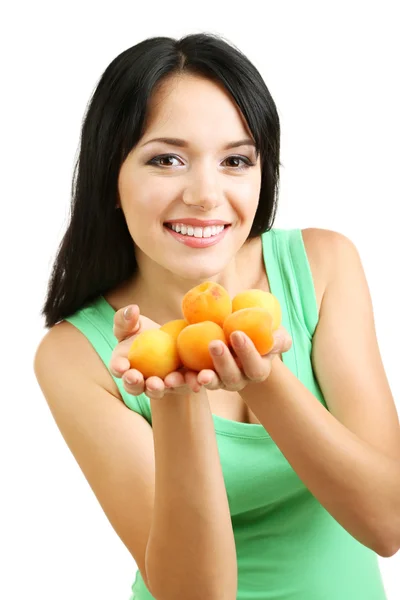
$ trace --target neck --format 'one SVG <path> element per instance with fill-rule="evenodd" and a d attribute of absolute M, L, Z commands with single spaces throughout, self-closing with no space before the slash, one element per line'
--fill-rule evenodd
<path fill-rule="evenodd" d="M 260 238 L 254 238 L 245 243 L 222 272 L 206 278 L 182 278 L 152 261 L 136 247 L 136 254 L 138 265 L 138 271 L 134 278 L 128 283 L 114 301 L 114 308 L 118 309 L 133 302 L 138 305 L 142 314 L 161 325 L 171 320 L 183 318 L 181 307 L 183 296 L 192 288 L 206 280 L 216 282 L 223 286 L 233 298 L 241 290 L 257 287 L 268 289 L 261 249 L 261 242 Z"/>

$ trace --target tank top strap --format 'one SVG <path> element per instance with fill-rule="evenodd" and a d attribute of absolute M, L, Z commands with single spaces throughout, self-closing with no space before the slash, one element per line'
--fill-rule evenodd
<path fill-rule="evenodd" d="M 113 350 L 118 342 L 113 333 L 113 322 L 115 311 L 102 295 L 91 303 L 80 309 L 75 313 L 64 319 L 76 327 L 86 337 L 109 370 L 109 364 Z M 151 425 L 151 413 L 145 399 L 142 398 L 143 394 L 139 396 L 134 396 L 127 393 L 124 388 L 121 379 L 115 377 L 111 375 L 116 383 L 123 400 L 127 407 L 141 414 Z"/>
<path fill-rule="evenodd" d="M 318 320 L 318 310 L 313 279 L 302 235 L 301 229 L 274 229 L 262 234 L 262 244 L 264 261 L 271 291 L 279 299 L 282 310 L 282 325 L 288 330 L 293 340 L 293 347 L 284 355 L 288 364 L 296 374 L 298 370 L 295 364 L 295 338 L 305 337 L 311 342 Z"/>

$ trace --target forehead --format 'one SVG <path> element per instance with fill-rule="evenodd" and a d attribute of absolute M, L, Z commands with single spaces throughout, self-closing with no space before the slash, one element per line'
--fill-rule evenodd
<path fill-rule="evenodd" d="M 154 91 L 149 102 L 144 136 L 143 141 L 154 134 L 175 137 L 205 136 L 209 136 L 213 139 L 220 138 L 224 141 L 251 135 L 247 124 L 240 110 L 230 95 L 221 84 L 202 77 L 184 74 L 186 75 L 173 76 L 161 82 Z"/>

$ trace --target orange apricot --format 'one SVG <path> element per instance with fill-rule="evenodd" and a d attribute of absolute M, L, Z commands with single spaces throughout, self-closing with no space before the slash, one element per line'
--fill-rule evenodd
<path fill-rule="evenodd" d="M 196 371 L 200 371 L 203 369 L 214 369 L 213 361 L 208 348 L 210 342 L 214 340 L 220 340 L 226 343 L 226 339 L 222 328 L 214 322 L 210 321 L 202 321 L 202 322 L 191 324 L 184 328 L 179 335 L 177 341 L 178 352 L 183 365 L 189 369 Z"/>
<path fill-rule="evenodd" d="M 282 318 L 282 313 L 280 304 L 277 298 L 272 293 L 257 289 L 249 289 L 239 293 L 232 299 L 232 311 L 234 312 L 246 308 L 258 307 L 267 309 L 270 313 L 272 317 L 272 330 L 275 331 L 280 326 Z"/>
<path fill-rule="evenodd" d="M 226 318 L 232 311 L 232 301 L 228 293 L 222 285 L 212 282 L 205 282 L 189 290 L 185 295 L 182 301 L 182 312 L 185 319 L 191 324 L 193 324 L 205 321 L 210 321 L 214 322 L 222 327 L 223 323 Z"/>
<path fill-rule="evenodd" d="M 180 365 L 180 361 L 177 349 L 176 342 L 172 336 L 159 328 L 155 329 L 146 330 L 136 336 L 128 352 L 128 359 L 132 368 L 136 369 L 142 373 L 145 379 L 151 376 L 157 376 L 164 379 L 168 373 L 175 371 Z"/>
<path fill-rule="evenodd" d="M 256 348 L 261 355 L 267 354 L 272 348 L 274 344 L 272 325 L 272 317 L 270 313 L 267 309 L 259 307 L 252 307 L 237 310 L 227 317 L 224 323 L 223 328 L 228 343 L 231 347 L 230 336 L 233 332 L 238 330 L 244 332 L 253 342 Z"/>
<path fill-rule="evenodd" d="M 188 325 L 188 322 L 184 319 L 177 319 L 175 320 L 169 321 L 160 327 L 161 330 L 171 335 L 174 339 L 176 341 L 179 334 L 182 330 L 184 328 Z"/>

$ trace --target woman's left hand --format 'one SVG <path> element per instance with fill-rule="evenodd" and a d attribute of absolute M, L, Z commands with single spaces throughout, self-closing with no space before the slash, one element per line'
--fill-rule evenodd
<path fill-rule="evenodd" d="M 272 361 L 276 356 L 288 351 L 292 345 L 292 338 L 282 325 L 273 334 L 275 344 L 271 351 L 262 357 L 259 353 L 250 338 L 242 332 L 237 331 L 231 334 L 231 341 L 236 357 L 232 354 L 228 346 L 221 341 L 214 341 L 209 344 L 210 353 L 213 359 L 215 370 L 206 369 L 199 372 L 197 378 L 198 383 L 210 390 L 223 389 L 229 391 L 241 391 L 248 383 L 261 382 L 268 378 L 272 368 Z"/>

